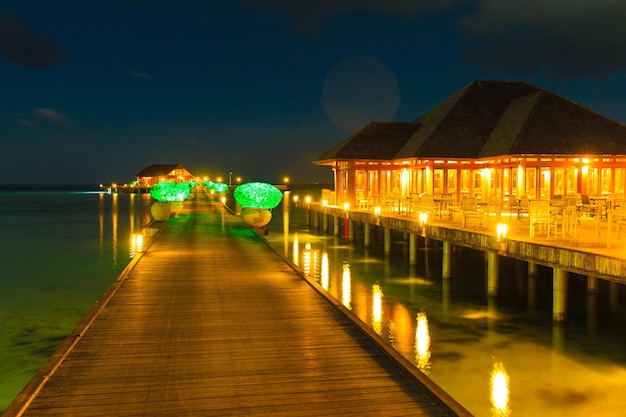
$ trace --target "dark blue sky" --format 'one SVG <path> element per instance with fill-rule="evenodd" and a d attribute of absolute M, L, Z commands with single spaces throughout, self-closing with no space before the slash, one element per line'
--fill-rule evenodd
<path fill-rule="evenodd" d="M 4 183 L 75 183 L 130 182 L 143 167 L 155 163 L 181 163 L 196 174 L 240 175 L 246 180 L 277 182 L 286 174 L 295 182 L 331 182 L 331 171 L 311 164 L 311 160 L 371 120 L 411 121 L 475 79 L 512 79 L 526 81 L 566 97 L 622 123 L 626 122 L 626 13 L 626 2 L 611 0 L 332 0 L 133 1 L 129 0 L 77 1 L 21 0 L 0 4 L 0 141 Z"/>

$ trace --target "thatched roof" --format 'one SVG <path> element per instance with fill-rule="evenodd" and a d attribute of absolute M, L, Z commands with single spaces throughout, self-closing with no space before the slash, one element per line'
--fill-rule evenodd
<path fill-rule="evenodd" d="M 540 89 L 528 83 L 516 81 L 474 81 L 411 123 L 372 123 L 323 154 L 314 163 L 323 164 L 335 160 L 390 160 L 412 158 L 443 158 L 476 159 L 497 156 L 552 154 L 626 155 L 626 126 L 610 119 L 549 91 Z"/>
<path fill-rule="evenodd" d="M 345 140 L 321 155 L 318 160 L 332 159 L 351 160 L 357 159 L 362 160 L 393 160 L 396 154 L 420 126 L 416 124 L 411 123 L 372 122 Z"/>
<path fill-rule="evenodd" d="M 176 169 L 181 169 L 189 172 L 185 167 L 179 164 L 154 164 L 145 168 L 138 173 L 135 177 L 163 177 L 167 176 Z"/>

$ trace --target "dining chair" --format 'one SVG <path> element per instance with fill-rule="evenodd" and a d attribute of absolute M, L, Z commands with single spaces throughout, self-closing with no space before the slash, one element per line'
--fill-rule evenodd
<path fill-rule="evenodd" d="M 478 227 L 480 223 L 479 224 L 479 219 L 482 220 L 482 209 L 478 206 L 476 198 L 470 197 L 465 197 L 462 201 L 463 228 L 467 226 L 467 219 L 469 218 L 474 220 L 474 227 Z"/>
<path fill-rule="evenodd" d="M 526 196 L 521 196 L 517 203 L 512 203 L 510 207 L 510 214 L 511 216 L 515 210 L 517 217 L 518 222 L 524 215 L 529 213 L 529 198 Z"/>
<path fill-rule="evenodd" d="M 529 211 L 530 233 L 529 237 L 532 239 L 535 236 L 537 228 L 544 229 L 546 230 L 547 237 L 549 240 L 551 233 L 551 228 L 553 224 L 553 219 L 549 200 L 534 200 L 529 202 Z"/>
<path fill-rule="evenodd" d="M 431 194 L 423 194 L 421 198 L 420 212 L 425 212 L 431 214 L 434 212 L 435 208 L 434 196 Z"/>

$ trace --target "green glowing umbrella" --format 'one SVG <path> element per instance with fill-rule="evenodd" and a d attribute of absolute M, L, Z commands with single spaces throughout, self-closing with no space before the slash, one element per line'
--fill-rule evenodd
<path fill-rule="evenodd" d="M 234 191 L 233 196 L 237 202 L 239 204 L 243 207 L 252 208 L 266 208 L 273 209 L 281 202 L 283 195 L 279 189 L 268 183 L 256 182 L 250 182 L 238 186 Z"/>

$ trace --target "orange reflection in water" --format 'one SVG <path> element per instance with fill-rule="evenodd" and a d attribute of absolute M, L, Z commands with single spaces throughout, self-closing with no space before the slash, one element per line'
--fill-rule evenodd
<path fill-rule="evenodd" d="M 416 359 L 416 365 L 424 374 L 428 375 L 430 371 L 430 359 L 431 355 L 430 348 L 430 339 L 428 325 L 428 320 L 426 315 L 424 312 L 420 311 L 417 315 L 416 319 L 417 323 L 415 343 Z"/>
<path fill-rule="evenodd" d="M 509 405 L 510 392 L 509 389 L 509 377 L 503 365 L 500 361 L 493 364 L 490 381 L 490 388 L 492 409 L 491 409 L 493 417 L 508 417 L 511 412 Z"/>
<path fill-rule="evenodd" d="M 347 308 L 351 309 L 351 277 L 350 266 L 348 262 L 344 261 L 343 265 L 342 284 L 342 304 Z"/>
<path fill-rule="evenodd" d="M 143 252 L 143 235 L 141 234 L 131 234 L 130 239 L 130 246 L 129 257 L 132 258 L 139 253 Z"/>
<path fill-rule="evenodd" d="M 320 283 L 323 288 L 328 291 L 329 287 L 329 263 L 328 254 L 325 252 L 323 252 L 321 262 L 321 276 Z"/>
<path fill-rule="evenodd" d="M 293 249 L 293 261 L 296 266 L 299 266 L 299 244 L 298 237 L 297 233 L 294 234 Z"/>
<path fill-rule="evenodd" d="M 378 335 L 382 335 L 382 300 L 383 294 L 382 289 L 379 283 L 375 283 L 372 288 L 372 328 Z"/>

